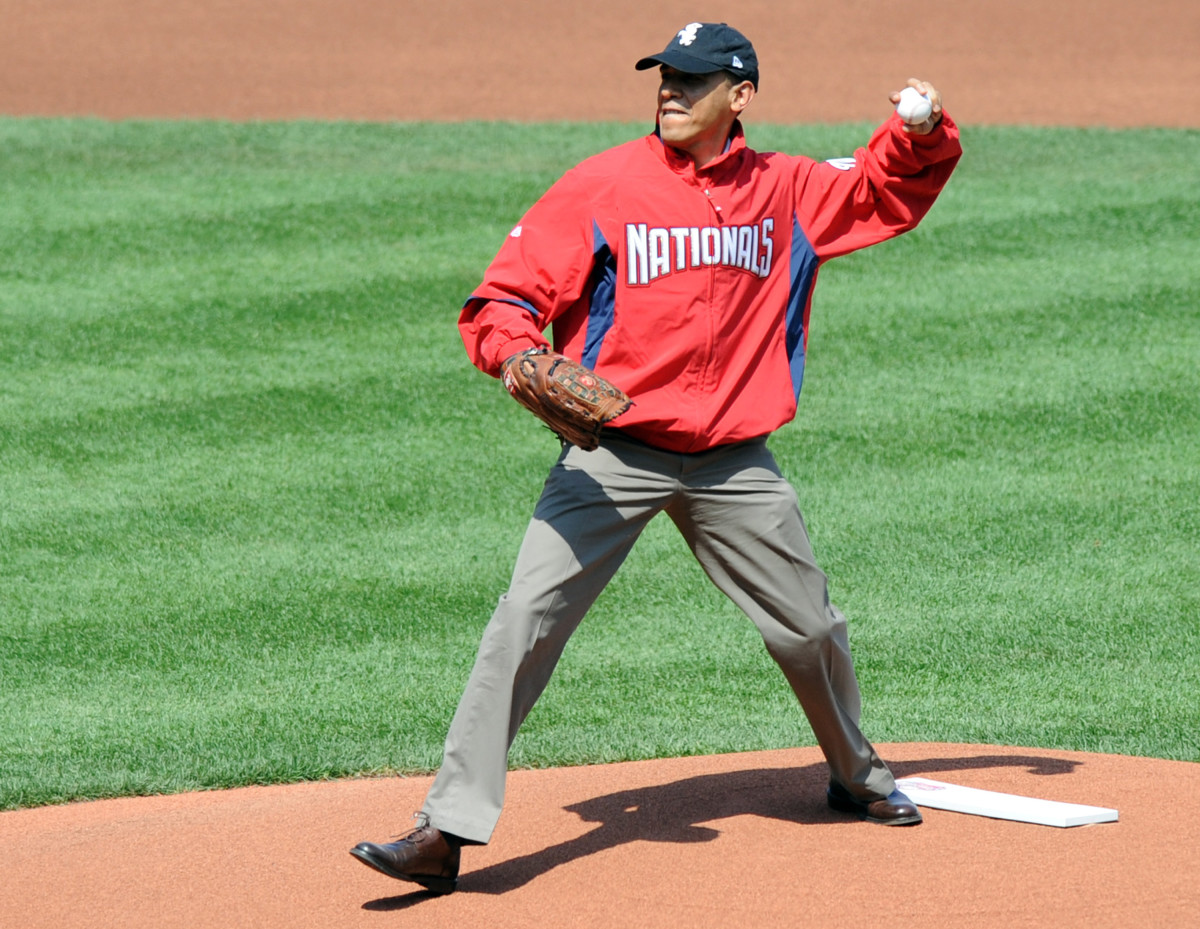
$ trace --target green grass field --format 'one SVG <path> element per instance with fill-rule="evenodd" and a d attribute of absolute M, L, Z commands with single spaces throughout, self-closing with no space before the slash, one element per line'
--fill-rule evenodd
<path fill-rule="evenodd" d="M 628 125 L 435 125 L 154 123 L 0 119 L 0 809 L 98 797 L 433 768 L 481 631 L 500 592 L 557 442 L 466 360 L 455 326 L 457 310 L 516 218 L 570 163 L 646 129 Z M 927 221 L 910 236 L 828 264 L 818 288 L 801 413 L 771 444 L 799 491 L 816 550 L 850 626 L 872 740 L 980 742 L 1200 759 L 1200 132 L 966 129 L 964 162 Z M 812 744 L 811 732 L 749 623 L 708 584 L 667 521 L 655 522 L 580 631 L 513 749 L 513 765 L 554 765 Z M 826 157 L 849 154 L 871 127 L 749 127 L 751 144 Z"/>

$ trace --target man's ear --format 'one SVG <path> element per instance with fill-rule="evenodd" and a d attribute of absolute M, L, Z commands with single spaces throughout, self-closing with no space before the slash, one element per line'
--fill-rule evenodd
<path fill-rule="evenodd" d="M 747 108 L 753 99 L 756 92 L 753 83 L 747 80 L 735 85 L 731 89 L 731 108 L 735 114 L 739 114 Z"/>

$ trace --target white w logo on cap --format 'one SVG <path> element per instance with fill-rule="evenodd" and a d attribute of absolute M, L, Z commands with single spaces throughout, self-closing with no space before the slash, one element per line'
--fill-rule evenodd
<path fill-rule="evenodd" d="M 688 25 L 677 33 L 679 40 L 679 44 L 685 46 L 690 46 L 696 39 L 698 30 L 702 28 L 702 23 L 693 22 Z"/>

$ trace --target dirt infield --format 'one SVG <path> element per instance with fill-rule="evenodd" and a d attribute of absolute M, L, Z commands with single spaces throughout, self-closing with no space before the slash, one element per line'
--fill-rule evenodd
<path fill-rule="evenodd" d="M 0 814 L 0 925 L 6 929 L 273 927 L 441 926 L 675 927 L 681 924 L 832 927 L 1114 927 L 1200 924 L 1200 764 L 1035 749 L 903 744 L 880 747 L 899 775 L 925 775 L 976 787 L 1119 809 L 1118 823 L 1061 830 L 929 810 L 919 829 L 882 829 L 831 814 L 821 802 L 826 770 L 814 749 L 513 773 L 506 814 L 492 846 L 466 850 L 460 893 L 435 899 L 363 868 L 346 853 L 355 842 L 404 832 L 429 779 L 362 780 L 91 803 Z M 830 3 L 745 0 L 734 12 L 706 3 L 610 1 L 603 4 L 385 0 L 0 0 L 0 114 L 132 117 L 427 119 L 650 119 L 654 83 L 631 65 L 691 19 L 728 19 L 759 45 L 764 84 L 749 121 L 797 122 L 883 119 L 886 94 L 912 75 L 935 82 L 960 124 L 1200 127 L 1200 5 L 1194 0 L 991 0 L 934 6 L 867 0 Z"/>
<path fill-rule="evenodd" d="M 932 5 L 890 0 L 744 0 L 734 9 L 705 2 L 610 0 L 601 4 L 474 0 L 354 0 L 0 0 L 0 113 L 124 117 L 439 119 L 652 119 L 654 78 L 632 70 L 635 59 L 662 48 L 673 31 L 692 20 L 728 20 L 751 36 L 759 51 L 764 83 L 748 119 L 775 122 L 881 120 L 887 111 L 886 94 L 914 75 L 937 84 L 959 123 L 1200 127 L 1200 3 L 1190 0 L 987 0 Z"/>
<path fill-rule="evenodd" d="M 827 769 L 815 748 L 512 773 L 507 809 L 491 846 L 466 849 L 459 893 L 437 898 L 360 866 L 347 852 L 356 842 L 403 831 L 429 784 L 429 778 L 363 780 L 112 801 L 0 814 L 4 870 L 0 925 L 19 929 L 198 929 L 393 926 L 457 929 L 464 926 L 674 929 L 682 925 L 806 926 L 814 929 L 885 925 L 898 929 L 1196 926 L 1200 897 L 1200 764 L 980 745 L 880 745 L 898 775 L 922 775 L 974 787 L 1118 809 L 1119 822 L 1061 829 L 930 810 L 917 828 L 883 828 L 830 813 L 821 800 Z"/>

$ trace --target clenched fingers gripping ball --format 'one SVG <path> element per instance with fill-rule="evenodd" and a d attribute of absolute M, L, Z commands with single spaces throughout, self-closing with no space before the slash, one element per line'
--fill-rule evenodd
<path fill-rule="evenodd" d="M 926 121 L 932 113 L 932 106 L 931 101 L 914 87 L 909 86 L 904 88 L 900 93 L 900 99 L 896 106 L 896 112 L 904 122 L 910 125 L 918 125 Z"/>

